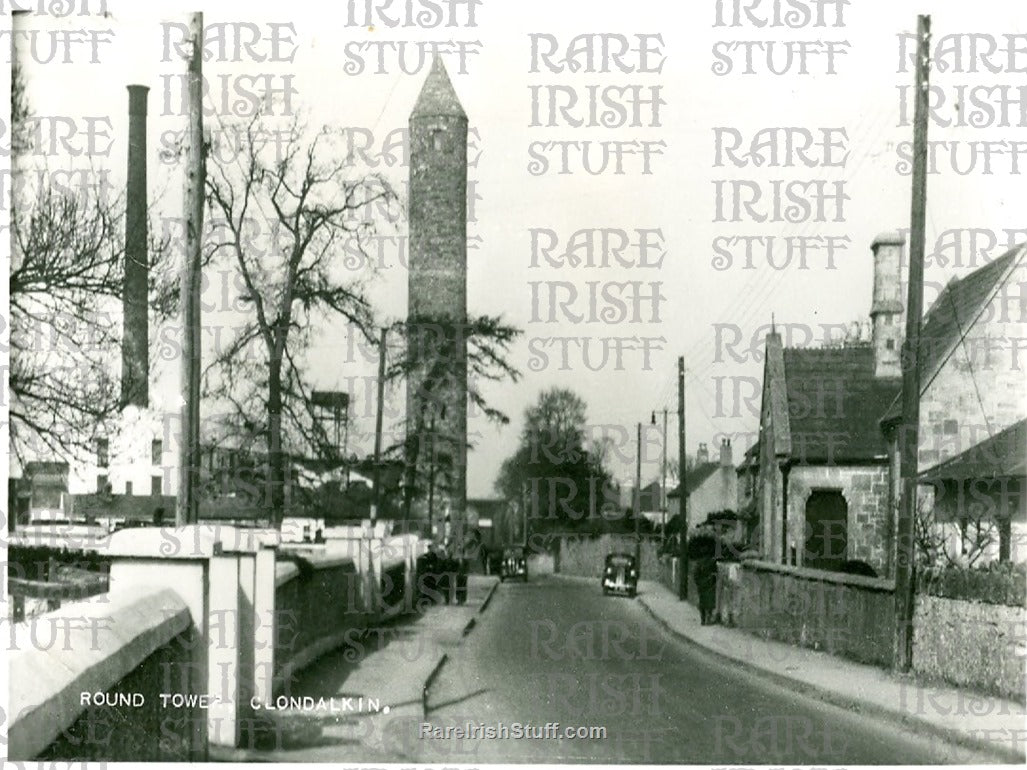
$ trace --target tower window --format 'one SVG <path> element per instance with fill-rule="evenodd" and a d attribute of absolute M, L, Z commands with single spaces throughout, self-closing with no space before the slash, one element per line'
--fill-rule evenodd
<path fill-rule="evenodd" d="M 440 127 L 431 129 L 431 146 L 434 151 L 447 153 L 452 152 L 453 145 L 445 129 Z"/>
<path fill-rule="evenodd" d="M 151 465 L 160 465 L 162 461 L 163 449 L 163 444 L 161 440 L 156 439 L 151 442 Z"/>
<path fill-rule="evenodd" d="M 889 350 L 894 350 L 895 348 L 895 342 L 893 339 L 890 339 L 886 340 L 886 348 Z"/>
<path fill-rule="evenodd" d="M 105 438 L 98 438 L 96 441 L 96 445 L 97 467 L 104 468 L 108 467 L 109 461 L 109 440 Z"/>

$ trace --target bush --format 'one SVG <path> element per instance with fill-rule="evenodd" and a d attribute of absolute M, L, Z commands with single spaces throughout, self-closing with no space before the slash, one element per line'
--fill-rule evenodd
<path fill-rule="evenodd" d="M 925 570 L 919 577 L 917 587 L 919 592 L 938 597 L 1022 607 L 1027 605 L 1027 565 L 1005 562 L 991 564 L 984 567 L 949 566 Z"/>

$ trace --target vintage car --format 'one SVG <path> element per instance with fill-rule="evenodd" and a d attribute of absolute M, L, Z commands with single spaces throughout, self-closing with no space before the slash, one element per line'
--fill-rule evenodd
<path fill-rule="evenodd" d="M 519 578 L 526 582 L 528 578 L 527 565 L 527 560 L 523 548 L 509 548 L 504 550 L 500 570 L 500 577 L 502 582 L 509 578 Z"/>
<path fill-rule="evenodd" d="M 624 553 L 611 553 L 606 556 L 602 580 L 602 587 L 604 595 L 608 595 L 612 593 L 623 593 L 630 597 L 634 597 L 637 593 L 638 573 L 635 556 Z"/>

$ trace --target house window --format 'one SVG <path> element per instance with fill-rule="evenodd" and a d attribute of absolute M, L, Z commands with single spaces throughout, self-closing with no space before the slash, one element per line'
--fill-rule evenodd
<path fill-rule="evenodd" d="M 162 476 L 158 475 L 153 475 L 151 478 L 151 496 L 161 496 L 163 487 L 162 483 L 163 481 Z"/>
<path fill-rule="evenodd" d="M 102 494 L 107 493 L 109 484 L 108 477 L 106 474 L 98 474 L 96 480 L 96 489 L 97 493 Z"/>
<path fill-rule="evenodd" d="M 943 433 L 946 435 L 954 435 L 958 433 L 958 421 L 954 419 L 946 419 L 943 424 Z"/>
<path fill-rule="evenodd" d="M 895 342 L 893 339 L 890 339 L 886 340 L 886 348 L 889 350 L 894 350 L 895 348 Z"/>
<path fill-rule="evenodd" d="M 100 438 L 96 440 L 96 446 L 97 466 L 101 468 L 106 468 L 109 464 L 109 440 L 106 438 Z"/>
<path fill-rule="evenodd" d="M 127 481 L 125 487 L 125 495 L 129 496 L 133 495 L 133 481 Z"/>
<path fill-rule="evenodd" d="M 156 439 L 151 442 L 151 461 L 152 465 L 160 465 L 162 461 L 163 449 L 163 444 L 161 440 Z"/>

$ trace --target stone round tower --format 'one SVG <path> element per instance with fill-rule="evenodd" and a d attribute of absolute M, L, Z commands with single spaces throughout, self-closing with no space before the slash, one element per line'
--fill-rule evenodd
<path fill-rule="evenodd" d="M 451 535 L 460 538 L 466 509 L 467 367 L 464 330 L 467 314 L 467 139 L 468 121 L 440 57 L 436 56 L 409 119 L 409 214 L 408 319 L 412 328 L 409 342 L 418 363 L 407 382 L 407 447 L 416 453 L 416 516 L 431 517 L 439 525 L 448 511 L 452 522 Z"/>

